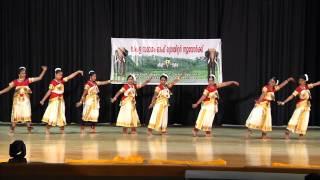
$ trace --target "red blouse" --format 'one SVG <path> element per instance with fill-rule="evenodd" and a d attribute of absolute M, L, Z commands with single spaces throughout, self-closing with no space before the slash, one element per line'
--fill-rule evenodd
<path fill-rule="evenodd" d="M 295 90 L 299 95 L 303 90 L 309 90 L 309 89 L 308 85 L 302 85 L 298 86 Z M 302 99 L 299 97 L 296 102 L 297 104 L 304 100 L 305 99 Z"/>
<path fill-rule="evenodd" d="M 267 88 L 267 92 L 275 92 L 275 87 L 267 85 L 263 86 L 266 88 Z"/>
<path fill-rule="evenodd" d="M 87 81 L 86 85 L 90 86 L 91 87 L 95 86 L 96 84 L 97 86 L 97 83 L 89 80 L 90 81 Z"/>
<path fill-rule="evenodd" d="M 14 87 L 21 86 L 28 86 L 30 83 L 29 79 L 27 78 L 23 81 L 18 81 L 18 79 L 12 81 L 14 86 Z"/>
<path fill-rule="evenodd" d="M 51 90 L 55 88 L 55 86 L 62 84 L 66 83 L 65 82 L 63 79 L 60 81 L 58 81 L 54 79 L 54 81 L 53 79 L 50 83 L 50 88 Z M 54 92 L 51 92 L 50 97 L 49 99 L 53 99 L 54 98 L 63 96 L 63 94 L 59 94 Z"/>
<path fill-rule="evenodd" d="M 218 90 L 216 89 L 218 89 L 216 84 L 212 85 L 208 85 L 205 90 L 209 91 L 208 92 L 208 94 L 214 92 Z M 211 99 L 207 96 L 203 101 L 208 101 Z"/>
<path fill-rule="evenodd" d="M 124 84 L 122 88 L 124 89 L 124 92 L 131 88 L 133 85 L 133 88 L 137 89 L 137 85 L 135 84 L 131 85 L 131 86 L 128 84 Z M 128 96 L 123 95 L 122 97 L 122 101 L 123 100 Z"/>

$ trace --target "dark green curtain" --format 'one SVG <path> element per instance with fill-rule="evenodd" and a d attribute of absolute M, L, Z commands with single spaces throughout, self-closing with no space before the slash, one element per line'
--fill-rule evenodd
<path fill-rule="evenodd" d="M 320 38 L 320 2 L 316 0 L 108 0 L 1 0 L 0 7 L 0 88 L 4 88 L 9 82 L 17 77 L 17 68 L 22 65 L 27 67 L 29 76 L 35 76 L 39 74 L 41 65 L 47 65 L 49 70 L 43 81 L 30 85 L 33 91 L 32 100 L 33 122 L 40 122 L 46 106 L 42 107 L 38 103 L 47 90 L 49 82 L 53 77 L 53 71 L 55 67 L 61 67 L 68 74 L 79 69 L 86 71 L 92 69 L 96 70 L 99 80 L 108 79 L 110 74 L 110 37 L 162 38 L 221 38 L 223 53 L 223 70 L 224 80 L 235 80 L 240 82 L 241 88 L 225 88 L 220 91 L 221 97 L 218 115 L 214 123 L 244 124 L 254 104 L 254 99 L 258 97 L 262 87 L 272 75 L 282 80 L 290 76 L 296 77 L 303 73 L 308 73 L 313 81 L 320 80 L 319 66 Z M 196 119 L 199 110 L 192 110 L 190 105 L 202 95 L 203 86 L 176 86 L 173 91 L 174 95 L 170 101 L 169 124 L 178 123 L 185 125 L 192 125 Z M 77 109 L 74 105 L 80 98 L 84 82 L 88 76 L 67 82 L 65 96 L 67 121 L 79 123 L 81 116 L 81 109 Z M 101 88 L 101 114 L 99 122 L 115 122 L 119 108 L 118 104 L 109 104 L 109 98 L 120 88 L 119 84 Z M 147 108 L 152 96 L 154 86 L 149 86 L 140 90 L 137 99 L 137 107 L 142 123 L 147 123 L 151 112 Z M 273 104 L 273 125 L 282 125 L 287 123 L 294 108 L 294 101 L 289 105 L 281 108 Z M 320 88 L 312 90 L 312 110 L 310 120 L 310 125 L 320 125 L 320 110 Z M 0 97 L 0 121 L 10 121 L 12 98 L 12 92 Z M 296 85 L 291 84 L 277 94 L 277 99 L 282 99 L 291 94 Z"/>

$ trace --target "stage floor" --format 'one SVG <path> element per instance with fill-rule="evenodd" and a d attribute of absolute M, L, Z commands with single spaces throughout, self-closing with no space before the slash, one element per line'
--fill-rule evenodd
<path fill-rule="evenodd" d="M 276 129 L 270 134 L 271 140 L 260 140 L 260 132 L 255 132 L 251 139 L 245 139 L 246 128 L 218 128 L 214 129 L 212 138 L 200 137 L 192 137 L 191 128 L 179 127 L 170 127 L 167 136 L 154 135 L 149 138 L 146 134 L 146 128 L 138 128 L 138 135 L 122 135 L 120 128 L 108 126 L 97 126 L 97 134 L 87 133 L 82 136 L 79 132 L 79 126 L 71 126 L 66 127 L 65 135 L 59 134 L 58 128 L 52 128 L 52 135 L 46 136 L 44 133 L 44 126 L 35 126 L 33 134 L 26 134 L 26 127 L 18 127 L 14 135 L 8 135 L 9 126 L 0 126 L 0 161 L 5 162 L 9 158 L 8 154 L 9 144 L 13 141 L 17 139 L 23 140 L 26 144 L 27 148 L 27 156 L 28 162 L 58 163 L 75 164 L 110 164 L 175 165 L 202 166 L 243 167 L 287 167 L 309 169 L 320 169 L 320 131 L 316 129 L 309 130 L 305 139 L 300 140 L 294 135 L 291 140 L 283 139 L 284 129 Z"/>

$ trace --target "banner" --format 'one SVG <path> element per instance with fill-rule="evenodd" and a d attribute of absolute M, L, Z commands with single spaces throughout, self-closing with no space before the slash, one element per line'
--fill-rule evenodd
<path fill-rule="evenodd" d="M 116 81 L 116 83 L 124 83 L 129 74 L 135 74 L 138 82 L 142 82 L 151 76 L 155 77 L 151 82 L 151 84 L 158 84 L 161 74 L 165 73 L 169 76 L 168 80 L 169 82 L 175 79 L 178 75 L 184 74 L 178 84 L 183 85 L 202 85 L 207 84 L 207 78 L 209 74 L 214 74 L 216 77 L 216 82 L 222 82 L 222 62 L 221 39 L 147 39 L 125 38 L 111 38 L 112 48 L 112 59 L 111 79 Z"/>

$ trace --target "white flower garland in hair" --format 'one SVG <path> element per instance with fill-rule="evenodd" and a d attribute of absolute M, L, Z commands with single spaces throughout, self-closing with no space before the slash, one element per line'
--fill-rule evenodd
<path fill-rule="evenodd" d="M 55 72 L 59 71 L 63 71 L 62 70 L 61 68 L 55 68 L 54 72 L 55 70 Z"/>
<path fill-rule="evenodd" d="M 306 79 L 306 81 L 309 81 L 309 78 L 307 74 L 304 74 L 304 75 Z"/>
<path fill-rule="evenodd" d="M 164 73 L 160 76 L 166 76 L 164 77 L 168 78 L 168 75 Z"/>
<path fill-rule="evenodd" d="M 130 76 L 132 76 L 134 81 L 136 81 L 136 76 L 134 74 L 130 74 Z"/>
<path fill-rule="evenodd" d="M 216 79 L 216 76 L 214 74 L 210 74 L 209 77 L 214 77 L 212 78 Z"/>
<path fill-rule="evenodd" d="M 19 70 L 23 69 L 26 70 L 26 67 L 22 66 L 18 68 L 20 69 Z"/>

